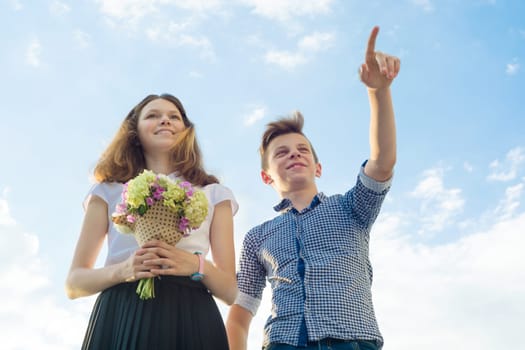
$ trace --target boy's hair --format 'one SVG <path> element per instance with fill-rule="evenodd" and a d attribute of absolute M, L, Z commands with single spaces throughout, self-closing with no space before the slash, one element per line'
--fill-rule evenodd
<path fill-rule="evenodd" d="M 132 109 L 122 123 L 113 140 L 103 153 L 94 170 L 95 179 L 99 182 L 119 182 L 124 183 L 136 176 L 145 169 L 146 165 L 142 147 L 139 140 L 137 126 L 142 109 L 150 102 L 157 99 L 164 99 L 174 104 L 181 114 L 185 127 L 171 150 L 171 156 L 174 168 L 186 180 L 196 185 L 201 186 L 219 182 L 215 176 L 206 173 L 203 167 L 201 152 L 196 138 L 194 125 L 188 118 L 185 110 L 179 99 L 169 94 L 153 95 L 147 96 Z"/>
<path fill-rule="evenodd" d="M 294 133 L 300 134 L 306 138 L 312 151 L 316 163 L 320 162 L 319 161 L 313 146 L 310 141 L 302 131 L 304 123 L 304 116 L 298 111 L 294 111 L 290 117 L 281 118 L 274 122 L 268 123 L 265 131 L 263 135 L 259 151 L 261 158 L 261 169 L 266 170 L 268 165 L 268 157 L 266 153 L 268 147 L 272 140 L 279 136 Z"/>

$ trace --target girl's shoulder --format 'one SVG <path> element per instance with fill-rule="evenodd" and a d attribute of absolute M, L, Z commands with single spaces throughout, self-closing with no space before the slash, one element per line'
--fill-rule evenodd
<path fill-rule="evenodd" d="M 236 200 L 232 190 L 228 187 L 224 185 L 217 183 L 213 183 L 215 184 L 210 184 L 203 187 L 202 188 L 211 204 L 215 205 L 223 201 L 228 200 L 231 202 L 233 215 L 237 212 L 238 208 L 238 204 Z"/>
<path fill-rule="evenodd" d="M 83 202 L 84 208 L 86 207 L 89 200 L 92 196 L 97 196 L 104 200 L 106 203 L 111 204 L 114 199 L 120 197 L 123 189 L 123 184 L 116 182 L 102 182 L 98 183 L 94 183 L 90 188 L 87 193 Z"/>

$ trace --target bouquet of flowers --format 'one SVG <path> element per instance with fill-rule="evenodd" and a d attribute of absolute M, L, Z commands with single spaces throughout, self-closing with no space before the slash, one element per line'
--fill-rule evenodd
<path fill-rule="evenodd" d="M 205 219 L 208 213 L 208 202 L 204 192 L 196 189 L 187 181 L 173 181 L 165 175 L 155 173 L 145 169 L 141 174 L 127 182 L 122 193 L 122 202 L 116 205 L 116 210 L 112 216 L 112 220 L 117 230 L 123 233 L 132 233 L 140 246 L 151 239 L 158 239 L 174 245 L 184 236 L 188 235 L 192 229 L 198 228 Z M 153 278 L 139 280 L 137 291 L 141 299 L 149 299 L 154 297 L 154 283 Z"/>

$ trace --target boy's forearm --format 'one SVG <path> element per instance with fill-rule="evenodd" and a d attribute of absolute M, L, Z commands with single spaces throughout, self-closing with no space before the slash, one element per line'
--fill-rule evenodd
<path fill-rule="evenodd" d="M 227 332 L 229 347 L 230 350 L 247 350 L 247 331 L 242 327 L 238 324 L 233 322 L 228 321 L 226 324 L 226 328 Z"/>
<path fill-rule="evenodd" d="M 230 309 L 226 323 L 226 328 L 228 339 L 229 346 L 230 350 L 246 350 L 247 348 L 248 333 L 250 325 L 252 318 L 252 316 L 247 310 L 236 304 L 234 304 Z"/>
<path fill-rule="evenodd" d="M 368 89 L 370 108 L 370 160 L 373 167 L 373 174 L 381 180 L 386 180 L 391 176 L 396 159 L 396 133 L 394 112 L 390 87 L 378 89 Z"/>

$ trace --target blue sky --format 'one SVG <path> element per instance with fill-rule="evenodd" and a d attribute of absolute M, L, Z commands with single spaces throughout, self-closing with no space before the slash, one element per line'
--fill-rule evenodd
<path fill-rule="evenodd" d="M 318 188 L 328 194 L 342 192 L 354 184 L 359 165 L 368 156 L 368 104 L 366 92 L 356 75 L 371 27 L 380 25 L 377 49 L 401 57 L 401 73 L 392 86 L 398 131 L 398 159 L 393 186 L 372 233 L 371 254 L 375 275 L 373 290 L 378 322 L 385 338 L 385 349 L 439 349 L 445 344 L 460 348 L 488 349 L 514 346 L 525 317 L 525 262 L 519 249 L 525 245 L 525 117 L 524 113 L 525 5 L 522 1 L 479 0 L 451 1 L 415 0 L 396 1 L 290 0 L 125 0 L 44 1 L 5 0 L 0 3 L 1 26 L 0 87 L 2 110 L 0 117 L 0 147 L 2 159 L 0 178 L 0 279 L 4 285 L 0 290 L 0 341 L 4 349 L 79 349 L 94 297 L 71 301 L 65 297 L 63 286 L 83 217 L 81 203 L 91 184 L 90 174 L 99 156 L 132 106 L 149 93 L 169 92 L 181 98 L 191 119 L 195 122 L 208 170 L 234 191 L 241 207 L 234 221 L 237 250 L 248 228 L 274 215 L 271 209 L 278 197 L 259 180 L 258 141 L 266 123 L 298 108 L 305 116 L 305 130 L 319 154 L 324 169 Z M 249 349 L 259 349 L 262 326 L 269 312 L 267 295 L 252 325 Z"/>

